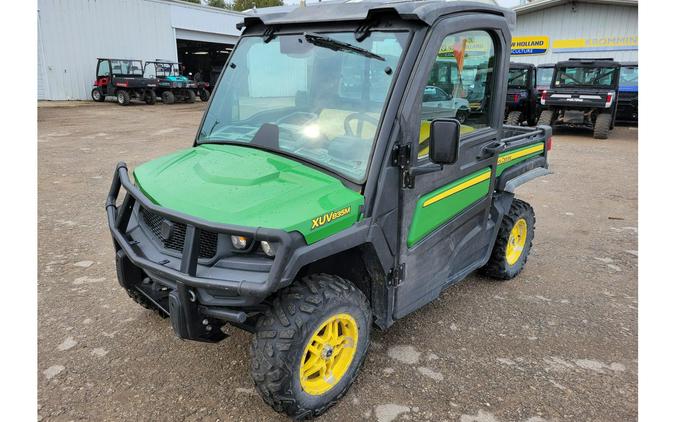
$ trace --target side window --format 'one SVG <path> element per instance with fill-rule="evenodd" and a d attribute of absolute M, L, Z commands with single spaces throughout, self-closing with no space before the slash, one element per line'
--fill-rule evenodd
<path fill-rule="evenodd" d="M 105 61 L 101 61 L 99 65 L 98 72 L 97 76 L 101 77 L 110 75 L 110 66 L 108 61 L 107 60 Z"/>
<path fill-rule="evenodd" d="M 494 44 L 491 36 L 485 31 L 468 31 L 447 36 L 443 41 L 432 68 L 424 91 L 421 106 L 420 146 L 418 157 L 422 158 L 428 155 L 428 145 L 431 120 L 439 118 L 457 118 L 462 124 L 461 135 L 489 126 L 491 89 L 493 84 Z"/>

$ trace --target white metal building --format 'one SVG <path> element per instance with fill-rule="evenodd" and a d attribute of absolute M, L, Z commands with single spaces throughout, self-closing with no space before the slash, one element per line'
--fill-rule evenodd
<path fill-rule="evenodd" d="M 57 100 L 80 100 L 89 99 L 95 77 L 97 57 L 150 60 L 158 59 L 181 61 L 191 73 L 199 71 L 208 75 L 223 65 L 240 33 L 235 24 L 243 20 L 243 14 L 175 0 L 38 0 L 38 99 Z"/>
<path fill-rule="evenodd" d="M 536 0 L 514 8 L 517 15 L 516 29 L 513 36 L 511 61 L 537 64 L 552 63 L 574 57 L 593 57 L 612 58 L 618 61 L 638 61 L 638 0 Z"/>

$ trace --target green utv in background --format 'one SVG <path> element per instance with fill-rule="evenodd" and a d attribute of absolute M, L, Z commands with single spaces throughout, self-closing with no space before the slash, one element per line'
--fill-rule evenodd
<path fill-rule="evenodd" d="M 115 249 L 119 282 L 136 302 L 169 318 L 179 338 L 215 343 L 225 338 L 225 325 L 252 331 L 252 377 L 262 399 L 276 410 L 300 419 L 319 415 L 344 395 L 365 359 L 372 323 L 382 329 L 436 298 L 442 290 L 478 269 L 496 279 L 513 279 L 524 267 L 534 236 L 534 209 L 514 196 L 516 186 L 548 172 L 547 157 L 551 144 L 549 127 L 529 128 L 503 125 L 513 12 L 482 3 L 429 1 L 396 2 L 338 2 L 266 9 L 243 19 L 243 33 L 216 86 L 193 146 L 135 168 L 132 181 L 124 162 L 117 166 L 106 207 Z M 430 87 L 440 87 L 454 99 L 479 100 L 483 106 L 459 123 L 454 105 L 463 101 L 422 101 Z M 454 62 L 452 74 L 442 72 L 438 63 Z M 127 192 L 118 203 L 121 187 Z"/>

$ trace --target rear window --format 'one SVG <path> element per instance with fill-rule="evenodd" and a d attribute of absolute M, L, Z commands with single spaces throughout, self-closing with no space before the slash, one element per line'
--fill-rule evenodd
<path fill-rule="evenodd" d="M 604 67 L 578 66 L 573 67 L 559 67 L 557 70 L 555 84 L 556 87 L 577 86 L 611 86 L 616 75 L 616 68 Z"/>

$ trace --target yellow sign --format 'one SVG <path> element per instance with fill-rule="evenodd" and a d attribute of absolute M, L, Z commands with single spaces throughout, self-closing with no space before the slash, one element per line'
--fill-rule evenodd
<path fill-rule="evenodd" d="M 616 37 L 583 38 L 571 39 L 562 39 L 553 41 L 553 50 L 556 52 L 575 52 L 598 51 L 625 51 L 638 49 L 638 36 L 620 36 Z"/>
<path fill-rule="evenodd" d="M 512 38 L 511 51 L 511 55 L 534 55 L 545 54 L 549 47 L 549 36 L 518 36 Z"/>

